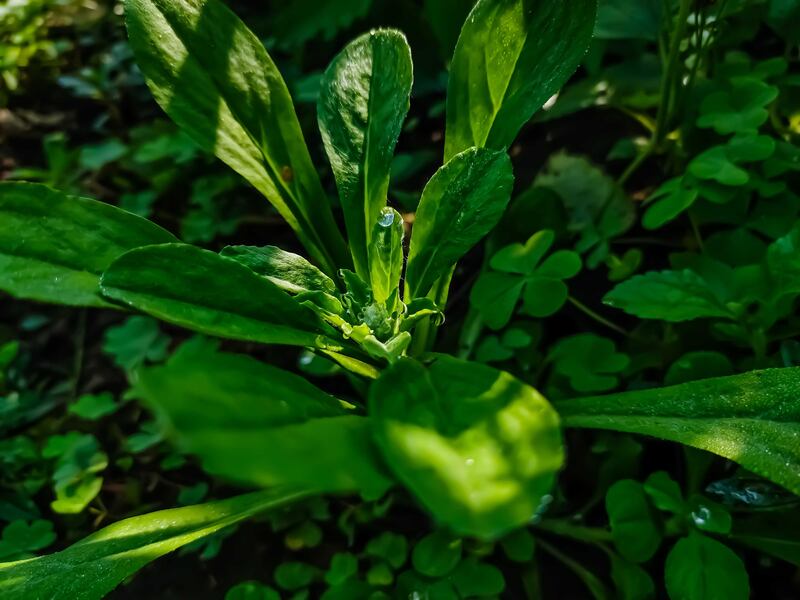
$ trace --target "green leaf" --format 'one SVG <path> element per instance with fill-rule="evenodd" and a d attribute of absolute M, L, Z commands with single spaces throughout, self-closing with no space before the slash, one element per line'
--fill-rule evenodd
<path fill-rule="evenodd" d="M 498 223 L 509 201 L 513 182 L 513 173 L 510 159 L 506 153 L 477 148 L 472 148 L 457 155 L 435 173 L 425 187 L 418 207 L 409 253 L 406 282 L 411 292 L 411 298 L 425 296 L 438 278 L 446 274 L 454 264 Z"/>
<path fill-rule="evenodd" d="M 137 389 L 169 425 L 170 431 L 184 450 L 199 456 L 209 472 L 251 485 L 266 486 L 297 484 L 324 492 L 361 491 L 376 497 L 393 483 L 376 461 L 367 418 L 349 414 L 339 401 L 323 392 L 299 376 L 259 362 L 247 356 L 220 353 L 185 346 L 164 366 L 140 370 Z"/>
<path fill-rule="evenodd" d="M 678 271 L 651 272 L 633 277 L 619 284 L 604 297 L 604 303 L 645 319 L 659 319 L 672 322 L 676 322 L 708 317 L 734 318 L 734 314 L 718 297 L 710 285 L 693 271 L 687 269 Z"/>
<path fill-rule="evenodd" d="M 788 234 L 776 240 L 768 247 L 766 261 L 771 276 L 775 284 L 775 290 L 784 293 L 795 293 L 800 292 L 800 226 L 795 226 Z"/>
<path fill-rule="evenodd" d="M 618 375 L 630 365 L 630 358 L 625 354 L 617 352 L 614 341 L 592 334 L 578 334 L 578 335 L 562 338 L 552 349 L 548 358 L 554 365 L 554 372 L 567 377 L 573 389 L 580 392 L 594 392 L 607 390 L 617 386 L 619 382 Z"/>
<path fill-rule="evenodd" d="M 474 556 L 466 559 L 461 562 L 451 576 L 451 580 L 461 598 L 488 597 L 497 597 L 505 590 L 505 580 L 502 573 L 497 567 L 480 561 Z"/>
<path fill-rule="evenodd" d="M 478 311 L 488 327 L 498 330 L 507 325 L 513 314 L 514 310 L 526 283 L 524 278 L 513 274 L 489 272 L 483 272 L 479 277 L 471 291 L 470 298 L 471 305 Z"/>
<path fill-rule="evenodd" d="M 225 600 L 280 600 L 280 596 L 277 591 L 256 581 L 246 581 L 238 584 L 228 590 L 225 596 Z"/>
<path fill-rule="evenodd" d="M 665 584 L 671 600 L 747 600 L 750 596 L 749 578 L 743 562 L 736 554 L 720 542 L 696 533 L 690 533 L 688 537 L 681 539 L 673 548 L 667 558 L 665 568 Z"/>
<path fill-rule="evenodd" d="M 479 0 L 468 17 L 459 37 L 451 64 L 447 98 L 447 119 L 445 149 L 445 161 L 473 146 L 503 150 L 509 147 L 520 129 L 570 77 L 582 59 L 592 37 L 598 0 L 574 0 L 570 2 L 530 2 L 526 0 Z"/>
<path fill-rule="evenodd" d="M 310 291 L 320 291 L 333 294 L 336 290 L 335 282 L 303 257 L 299 255 L 285 251 L 275 246 L 255 247 L 251 246 L 227 246 L 219 253 L 224 257 L 233 259 L 248 267 L 258 274 L 268 279 L 277 286 L 285 291 L 295 294 Z"/>
<path fill-rule="evenodd" d="M 349 245 L 357 273 L 364 279 L 369 279 L 370 268 L 368 258 L 374 224 L 378 222 L 386 202 L 393 154 L 408 109 L 413 77 L 413 70 L 410 49 L 403 34 L 395 30 L 373 30 L 351 42 L 337 55 L 323 76 L 318 104 L 318 121 L 324 144 L 335 176 L 344 213 Z"/>
<path fill-rule="evenodd" d="M 368 542 L 365 550 L 367 555 L 385 560 L 394 569 L 399 569 L 406 562 L 408 555 L 408 543 L 406 538 L 402 535 L 387 531 L 382 533 Z"/>
<path fill-rule="evenodd" d="M 178 548 L 258 514 L 295 502 L 309 494 L 296 490 L 279 489 L 258 492 L 196 506 L 165 510 L 126 519 L 105 528 L 60 552 L 27 561 L 0 564 L 0 596 L 7 600 L 29 600 L 33 598 L 45 598 L 62 600 L 99 600 L 148 563 Z"/>
<path fill-rule="evenodd" d="M 68 412 L 84 419 L 92 420 L 96 420 L 113 413 L 120 407 L 118 405 L 110 391 L 95 395 L 87 394 L 79 397 L 77 401 L 69 406 Z"/>
<path fill-rule="evenodd" d="M 642 225 L 647 229 L 656 229 L 673 220 L 694 204 L 699 196 L 699 191 L 694 187 L 687 186 L 685 178 L 679 177 L 669 180 L 658 188 L 648 199 L 648 207 L 642 219 Z"/>
<path fill-rule="evenodd" d="M 644 489 L 650 497 L 653 503 L 658 509 L 676 514 L 682 514 L 686 508 L 680 487 L 665 471 L 658 471 L 650 475 L 644 483 Z"/>
<path fill-rule="evenodd" d="M 653 581 L 649 574 L 643 569 L 637 565 L 614 556 L 612 558 L 611 573 L 612 579 L 617 589 L 619 600 L 652 600 L 655 596 L 655 586 Z"/>
<path fill-rule="evenodd" d="M 491 268 L 502 272 L 522 274 L 526 275 L 534 271 L 550 248 L 555 240 L 555 233 L 551 230 L 542 230 L 532 235 L 525 244 L 515 243 L 501 249 L 491 258 L 490 263 Z"/>
<path fill-rule="evenodd" d="M 618 481 L 609 488 L 606 497 L 606 509 L 608 513 L 615 546 L 623 557 L 634 563 L 645 562 L 653 556 L 660 546 L 662 537 L 643 486 L 639 482 L 628 479 Z"/>
<path fill-rule="evenodd" d="M 346 248 L 336 225 L 327 199 L 307 149 L 289 92 L 277 68 L 259 40 L 223 3 L 216 0 L 126 0 L 125 10 L 128 33 L 136 59 L 156 100 L 169 116 L 201 147 L 215 154 L 246 179 L 268 199 L 297 234 L 303 244 L 328 274 L 333 274 L 338 266 L 348 264 Z"/>
<path fill-rule="evenodd" d="M 407 359 L 393 364 L 370 389 L 369 407 L 375 437 L 383 455 L 395 474 L 439 521 L 458 533 L 486 538 L 497 537 L 529 521 L 542 504 L 544 496 L 549 492 L 564 458 L 558 420 L 547 401 L 533 389 L 506 373 L 481 365 L 440 356 L 428 369 Z"/>
<path fill-rule="evenodd" d="M 165 321 L 210 335 L 256 342 L 308 346 L 316 346 L 321 333 L 326 331 L 317 317 L 274 284 L 236 261 L 196 247 L 180 244 L 166 244 L 142 248 L 128 253 L 117 259 L 104 274 L 101 283 L 102 294 L 107 298 L 129 306 Z"/>
<path fill-rule="evenodd" d="M 594 34 L 597 39 L 623 40 L 645 40 L 656 41 L 661 30 L 662 4 L 657 0 L 641 0 L 635 3 L 630 3 L 626 0 L 601 0 Z"/>
<path fill-rule="evenodd" d="M 296 0 L 292 2 L 276 5 L 271 11 L 275 11 L 273 25 L 270 29 L 282 46 L 293 48 L 299 47 L 309 40 L 320 39 L 327 41 L 333 39 L 337 32 L 348 27 L 355 21 L 366 16 L 374 0 Z"/>
<path fill-rule="evenodd" d="M 768 111 L 765 107 L 778 97 L 778 88 L 757 79 L 749 77 L 739 77 L 732 80 L 728 89 L 715 92 L 707 96 L 700 105 L 700 115 L 697 121 L 698 127 L 712 128 L 718 133 L 724 135 L 733 133 L 754 132 L 768 119 Z"/>
<path fill-rule="evenodd" d="M 694 494 L 690 499 L 689 504 L 689 516 L 693 524 L 702 531 L 725 535 L 730 533 L 732 526 L 732 518 L 730 513 L 722 506 L 698 494 Z"/>
<path fill-rule="evenodd" d="M 777 511 L 760 511 L 747 518 L 742 518 L 738 516 L 734 523 L 731 538 L 736 542 L 754 548 L 759 551 L 771 555 L 795 565 L 800 565 L 800 521 L 796 510 L 784 511 Z"/>
<path fill-rule="evenodd" d="M 0 182 L 0 289 L 20 298 L 76 306 L 109 307 L 98 293 L 98 282 L 101 274 L 117 257 L 131 249 L 147 245 L 177 241 L 172 235 L 151 222 L 101 202 L 67 195 L 40 184 Z"/>
<path fill-rule="evenodd" d="M 436 578 L 445 576 L 453 570 L 462 558 L 463 542 L 445 531 L 440 529 L 425 536 L 415 546 L 412 555 L 412 562 L 415 570 L 422 575 Z"/>
<path fill-rule="evenodd" d="M 0 560 L 30 558 L 33 552 L 38 551 L 52 544 L 56 539 L 56 535 L 53 529 L 53 524 L 49 521 L 38 519 L 29 523 L 22 520 L 15 520 L 4 527 L 0 541 Z"/>
<path fill-rule="evenodd" d="M 130 373 L 148 361 L 157 362 L 166 358 L 171 339 L 160 330 L 158 322 L 152 318 L 140 316 L 134 316 L 126 320 L 123 324 L 106 330 L 103 351 L 112 357 L 116 364 Z"/>
<path fill-rule="evenodd" d="M 800 408 L 796 400 L 800 382 L 800 367 L 757 371 L 738 375 L 695 381 L 663 388 L 633 391 L 559 402 L 557 408 L 567 427 L 594 428 L 642 434 L 676 442 L 711 452 L 729 459 L 795 493 L 800 494 L 800 450 L 796 441 L 800 435 Z"/>
<path fill-rule="evenodd" d="M 404 225 L 403 219 L 399 212 L 388 207 L 383 209 L 380 216 L 374 226 L 370 243 L 369 254 L 370 281 L 374 300 L 378 303 L 384 303 L 394 293 L 398 293 L 400 280 L 404 262 L 403 249 Z M 386 309 L 392 310 L 393 306 Z"/>

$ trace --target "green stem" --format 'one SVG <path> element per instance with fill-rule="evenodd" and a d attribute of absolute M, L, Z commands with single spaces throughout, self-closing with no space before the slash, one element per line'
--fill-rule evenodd
<path fill-rule="evenodd" d="M 603 317 L 588 307 L 572 296 L 568 296 L 567 300 L 579 310 L 597 322 L 626 337 L 632 337 L 631 333 L 620 326 Z"/>
<path fill-rule="evenodd" d="M 653 144 L 657 149 L 661 144 L 666 136 L 667 130 L 672 114 L 672 105 L 675 95 L 676 81 L 680 82 L 679 74 L 680 64 L 680 46 L 687 29 L 692 0 L 680 0 L 680 5 L 676 27 L 671 38 L 667 66 L 661 82 L 660 98 L 661 98 L 656 121 L 656 127 L 653 138 Z"/>
<path fill-rule="evenodd" d="M 547 519 L 534 526 L 538 529 L 557 535 L 579 541 L 594 544 L 600 542 L 608 542 L 613 541 L 613 537 L 610 531 L 606 529 L 577 525 L 565 519 Z"/>

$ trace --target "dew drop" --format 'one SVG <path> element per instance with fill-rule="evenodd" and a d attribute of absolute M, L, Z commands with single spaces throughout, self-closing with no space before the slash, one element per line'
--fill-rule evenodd
<path fill-rule="evenodd" d="M 711 512 L 710 509 L 704 506 L 699 506 L 696 510 L 692 511 L 691 516 L 696 526 L 701 527 L 707 524 L 711 516 Z"/>
<path fill-rule="evenodd" d="M 388 207 L 382 208 L 381 214 L 378 220 L 378 225 L 385 228 L 390 227 L 394 222 L 395 215 L 394 210 Z"/>

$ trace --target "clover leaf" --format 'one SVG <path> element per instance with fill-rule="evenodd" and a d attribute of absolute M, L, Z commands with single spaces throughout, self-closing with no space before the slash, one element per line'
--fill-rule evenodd
<path fill-rule="evenodd" d="M 543 260 L 555 240 L 555 233 L 550 230 L 543 230 L 533 235 L 524 245 L 517 243 L 504 247 L 493 256 L 490 262 L 491 270 L 482 274 L 472 289 L 471 302 L 481 315 L 488 326 L 493 329 L 500 329 L 509 322 L 518 301 L 522 296 L 524 313 L 536 317 L 546 317 L 558 311 L 566 301 L 569 292 L 564 280 L 574 277 L 581 269 L 582 263 L 578 253 L 561 249 Z"/>
<path fill-rule="evenodd" d="M 35 520 L 29 523 L 23 520 L 16 520 L 4 527 L 0 541 L 0 561 L 17 560 L 31 557 L 33 553 L 46 547 L 55 541 L 56 536 L 53 530 L 53 524 L 46 520 Z"/>
<path fill-rule="evenodd" d="M 628 367 L 630 360 L 627 355 L 617 352 L 613 341 L 593 334 L 580 334 L 565 338 L 556 344 L 549 356 L 548 360 L 552 361 L 554 372 L 567 378 L 572 388 L 579 392 L 596 392 L 610 390 L 618 385 L 618 375 Z"/>
<path fill-rule="evenodd" d="M 700 116 L 697 121 L 698 126 L 704 128 L 713 128 L 716 132 L 724 135 L 734 133 L 751 132 L 757 130 L 768 118 L 767 106 L 777 98 L 779 89 L 752 77 L 734 78 L 729 85 L 729 89 L 715 92 L 706 97 L 700 108 Z"/>

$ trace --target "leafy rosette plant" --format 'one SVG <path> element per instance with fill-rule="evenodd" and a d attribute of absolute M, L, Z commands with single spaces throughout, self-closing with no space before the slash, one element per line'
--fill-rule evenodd
<path fill-rule="evenodd" d="M 258 491 L 226 500 L 149 514 L 119 522 L 56 554 L 0 565 L 2 598 L 99 598 L 148 562 L 183 545 L 248 518 L 316 494 L 356 494 L 376 499 L 394 487 L 403 487 L 442 525 L 459 535 L 495 539 L 529 523 L 547 502 L 565 457 L 561 427 L 587 427 L 646 434 L 716 452 L 796 492 L 800 491 L 798 372 L 792 369 L 766 371 L 657 389 L 565 401 L 554 406 L 529 385 L 502 371 L 432 352 L 454 264 L 495 227 L 506 209 L 513 187 L 512 165 L 506 150 L 529 119 L 576 69 L 592 36 L 597 1 L 478 0 L 463 28 L 452 59 L 448 91 L 444 163 L 424 187 L 405 255 L 407 228 L 400 213 L 386 205 L 391 160 L 409 105 L 413 76 L 411 52 L 401 32 L 377 29 L 355 39 L 334 59 L 322 78 L 318 107 L 319 128 L 336 182 L 347 235 L 343 236 L 309 153 L 285 83 L 260 41 L 219 0 L 126 0 L 126 21 L 135 56 L 159 105 L 199 146 L 211 151 L 260 191 L 294 230 L 307 257 L 272 247 L 230 246 L 218 253 L 185 244 L 153 223 L 103 203 L 69 196 L 35 183 L 0 184 L 0 288 L 16 297 L 58 304 L 137 311 L 212 337 L 304 348 L 337 362 L 364 393 L 347 401 L 329 395 L 300 376 L 246 356 L 226 353 L 205 339 L 187 341 L 165 365 L 137 369 L 135 391 L 156 412 L 180 448 L 198 456 L 209 472 Z M 524 301 L 533 307 L 563 302 L 562 282 L 580 266 L 568 264 L 552 273 L 525 256 L 525 269 L 505 268 L 527 286 Z M 541 281 L 558 290 L 542 298 Z"/>

